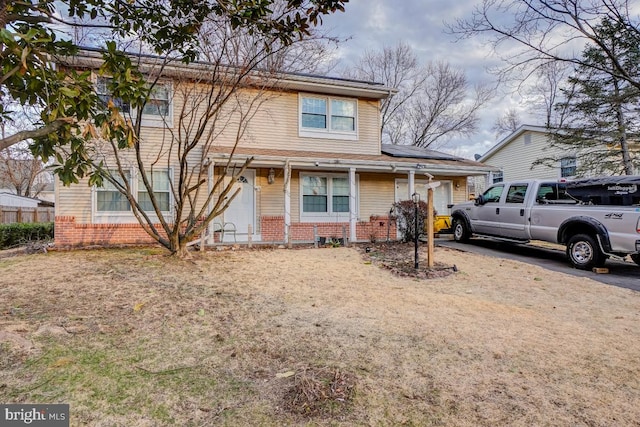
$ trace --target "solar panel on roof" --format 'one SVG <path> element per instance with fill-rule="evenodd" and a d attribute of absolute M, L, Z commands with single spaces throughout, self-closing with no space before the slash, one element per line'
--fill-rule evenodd
<path fill-rule="evenodd" d="M 416 158 L 420 159 L 443 160 L 461 160 L 461 158 L 445 153 L 440 152 L 433 150 L 413 146 L 403 145 L 383 144 L 381 149 L 382 153 L 395 157 Z"/>

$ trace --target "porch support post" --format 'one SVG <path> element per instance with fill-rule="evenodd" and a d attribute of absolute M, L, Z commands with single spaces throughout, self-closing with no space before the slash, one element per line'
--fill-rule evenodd
<path fill-rule="evenodd" d="M 207 173 L 208 185 L 208 194 L 211 194 L 214 184 L 214 171 L 215 165 L 212 160 L 209 164 Z M 208 230 L 207 235 L 209 245 L 210 244 L 214 244 L 214 221 L 211 221 L 207 226 Z M 213 208 L 213 199 L 211 199 L 208 204 L 207 211 L 207 216 L 210 214 Z M 205 242 L 201 242 L 203 247 Z"/>
<path fill-rule="evenodd" d="M 356 231 L 357 219 L 357 209 L 356 190 L 357 192 L 356 183 L 356 174 L 355 176 L 356 168 L 349 168 L 349 220 L 350 228 L 349 239 L 351 242 L 355 242 L 357 237 Z"/>
<path fill-rule="evenodd" d="M 291 168 L 289 162 L 287 161 L 284 166 L 284 244 L 288 243 L 290 240 L 291 210 Z"/>
<path fill-rule="evenodd" d="M 408 182 L 408 194 L 406 200 L 411 200 L 412 196 L 415 192 L 415 171 L 411 170 L 409 171 Z"/>

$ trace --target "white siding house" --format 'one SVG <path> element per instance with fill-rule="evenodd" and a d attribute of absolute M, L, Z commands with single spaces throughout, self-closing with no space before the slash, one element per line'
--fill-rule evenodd
<path fill-rule="evenodd" d="M 488 182 L 476 182 L 476 192 L 480 193 L 487 184 L 500 181 L 511 181 L 521 179 L 551 179 L 570 178 L 574 175 L 576 163 L 576 152 L 567 151 L 557 147 L 551 147 L 547 127 L 541 126 L 523 125 L 495 145 L 478 159 L 481 163 L 499 168 L 500 172 L 493 172 L 488 177 Z M 542 165 L 533 165 L 535 161 L 547 157 L 555 157 L 563 159 L 552 166 Z"/>

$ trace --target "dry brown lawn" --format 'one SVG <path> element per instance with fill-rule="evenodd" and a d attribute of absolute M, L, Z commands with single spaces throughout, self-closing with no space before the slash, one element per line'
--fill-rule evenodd
<path fill-rule="evenodd" d="M 206 252 L 187 262 L 169 258 L 160 249 L 142 249 L 63 252 L 0 259 L 0 403 L 70 403 L 72 426 L 210 426 L 354 425 L 479 426 L 640 426 L 640 294 L 525 264 L 437 248 L 436 262 L 457 266 L 459 272 L 429 280 L 395 276 L 350 247 L 288 250 L 267 249 Z"/>

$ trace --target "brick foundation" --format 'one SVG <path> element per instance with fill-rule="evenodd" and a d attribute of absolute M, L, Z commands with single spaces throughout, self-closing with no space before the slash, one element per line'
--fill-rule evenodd
<path fill-rule="evenodd" d="M 139 224 L 78 224 L 73 216 L 57 216 L 55 220 L 55 245 L 59 248 L 68 248 L 89 246 L 153 245 L 158 243 L 146 233 Z M 291 225 L 291 238 L 293 242 L 300 241 L 313 241 L 313 233 L 314 225 L 317 226 L 318 236 L 343 238 L 343 226 L 348 238 L 350 227 L 348 222 L 339 222 L 337 223 L 295 223 Z M 361 221 L 356 224 L 356 239 L 360 241 L 387 240 L 387 225 L 389 220 L 388 216 L 371 216 L 369 221 Z M 262 216 L 261 221 L 261 234 L 262 242 L 284 242 L 284 216 Z M 395 223 L 392 222 L 389 232 L 390 239 L 395 240 L 397 236 Z M 214 240 L 219 242 L 219 233 L 214 233 Z"/>
<path fill-rule="evenodd" d="M 325 237 L 333 237 L 342 238 L 343 234 L 343 226 L 348 238 L 350 234 L 350 226 L 348 222 L 319 222 L 317 223 L 292 223 L 290 229 L 292 241 L 313 241 L 314 237 L 314 226 L 317 226 L 317 230 L 318 236 Z M 369 221 L 361 221 L 356 224 L 356 239 L 359 241 L 387 240 L 387 229 L 389 218 L 388 216 L 371 216 Z M 263 242 L 284 242 L 284 216 L 263 216 L 261 219 L 262 229 L 261 236 Z M 394 241 L 397 237 L 397 233 L 395 222 L 392 222 L 389 232 L 389 238 Z"/>
<path fill-rule="evenodd" d="M 148 245 L 158 243 L 146 233 L 139 224 L 77 224 L 75 218 L 71 216 L 59 216 L 55 218 L 55 245 L 59 248 L 66 248 L 97 245 L 102 246 L 137 245 Z"/>

